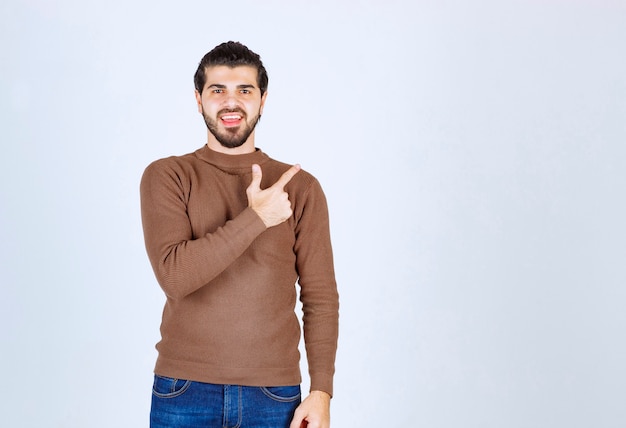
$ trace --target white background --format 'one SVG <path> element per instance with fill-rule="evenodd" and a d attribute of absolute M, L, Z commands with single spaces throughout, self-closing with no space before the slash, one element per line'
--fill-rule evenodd
<path fill-rule="evenodd" d="M 416 0 L 288 1 L 4 0 L 0 6 L 0 311 L 1 425 L 7 427 L 147 427 L 152 373 L 163 299 L 144 252 L 137 187 L 145 165 L 159 157 L 190 152 L 205 144 L 205 126 L 194 105 L 192 77 L 200 57 L 221 41 L 239 40 L 261 54 L 270 74 L 269 96 L 263 120 L 257 129 L 257 145 L 279 161 L 298 162 L 319 178 L 328 196 L 341 300 L 341 333 L 333 411 L 333 427 L 569 427 L 626 427 L 626 2 L 617 0 L 438 1 Z"/>

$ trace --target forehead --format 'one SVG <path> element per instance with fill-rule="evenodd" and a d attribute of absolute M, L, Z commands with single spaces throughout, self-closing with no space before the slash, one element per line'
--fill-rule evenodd
<path fill-rule="evenodd" d="M 228 84 L 233 84 L 238 85 L 243 84 L 257 86 L 257 79 L 258 73 L 256 67 L 244 65 L 232 67 L 224 65 L 217 65 L 215 66 L 210 66 L 205 68 L 205 87 L 217 84 L 223 85 Z"/>

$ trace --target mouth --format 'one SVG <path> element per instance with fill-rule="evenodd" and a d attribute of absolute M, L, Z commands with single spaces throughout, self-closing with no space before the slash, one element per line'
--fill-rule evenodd
<path fill-rule="evenodd" d="M 225 127 L 235 127 L 240 125 L 243 119 L 243 115 L 239 113 L 234 112 L 230 112 L 224 114 L 219 117 L 221 121 Z"/>

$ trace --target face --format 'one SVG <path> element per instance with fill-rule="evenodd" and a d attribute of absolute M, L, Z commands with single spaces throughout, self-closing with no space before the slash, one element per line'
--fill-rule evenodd
<path fill-rule="evenodd" d="M 206 77 L 205 85 L 201 94 L 196 91 L 196 98 L 199 112 L 203 115 L 206 124 L 210 133 L 222 147 L 230 149 L 237 148 L 245 144 L 254 146 L 253 132 L 261 114 L 267 93 L 262 96 L 257 83 L 257 69 L 251 66 L 239 66 L 235 67 L 221 66 L 212 66 L 207 68 L 205 73 Z M 212 142 L 209 137 L 210 147 Z"/>

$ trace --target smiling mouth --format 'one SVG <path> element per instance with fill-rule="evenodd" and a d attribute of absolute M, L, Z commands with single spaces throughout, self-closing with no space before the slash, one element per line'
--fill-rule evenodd
<path fill-rule="evenodd" d="M 228 127 L 239 126 L 241 123 L 243 119 L 243 115 L 241 113 L 235 112 L 230 112 L 220 115 L 220 119 L 224 125 L 224 126 Z"/>

